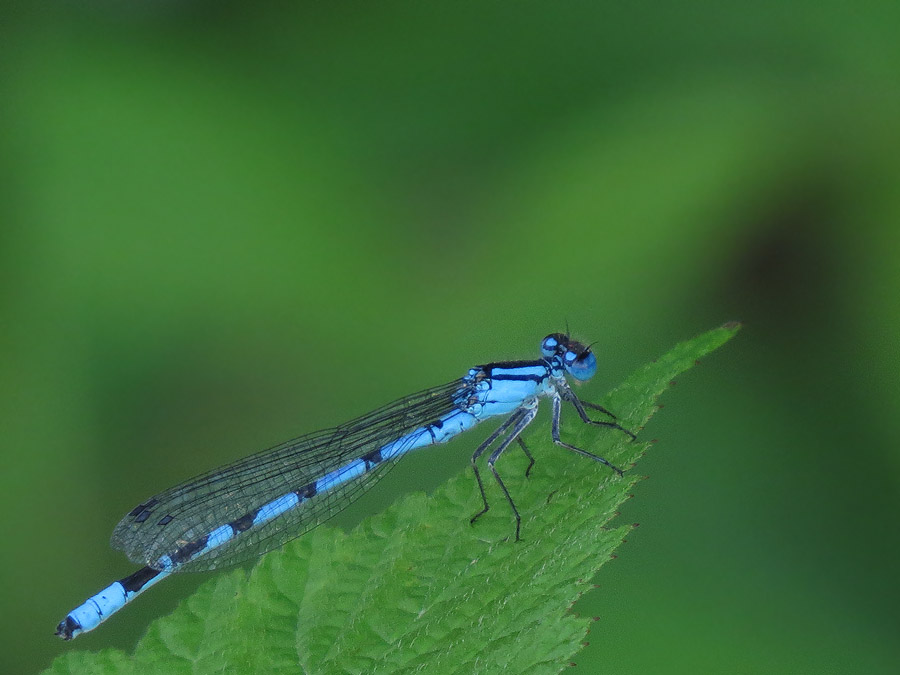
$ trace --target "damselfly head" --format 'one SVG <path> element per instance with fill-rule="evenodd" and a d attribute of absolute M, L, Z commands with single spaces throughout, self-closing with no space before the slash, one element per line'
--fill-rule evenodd
<path fill-rule="evenodd" d="M 590 379 L 596 373 L 597 365 L 596 357 L 589 347 L 571 338 L 567 334 L 555 333 L 545 337 L 541 344 L 541 353 L 546 358 L 557 358 L 568 373 L 578 380 L 583 381 Z"/>

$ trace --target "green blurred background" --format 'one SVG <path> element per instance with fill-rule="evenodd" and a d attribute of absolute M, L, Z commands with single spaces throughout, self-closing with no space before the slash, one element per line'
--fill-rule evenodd
<path fill-rule="evenodd" d="M 150 620 L 168 612 L 207 576 L 174 578 L 97 631 L 67 646 L 52 636 L 56 622 L 88 595 L 134 568 L 106 542 L 119 517 L 146 496 L 195 473 L 304 432 L 332 425 L 406 393 L 451 379 L 476 362 L 534 356 L 541 336 L 565 327 L 595 344 L 602 370 L 582 394 L 592 399 L 674 343 L 733 318 L 747 322 L 739 337 L 679 381 L 645 435 L 661 439 L 637 470 L 647 475 L 621 519 L 642 523 L 575 610 L 600 617 L 576 662 L 581 673 L 900 673 L 897 517 L 900 513 L 900 398 L 897 336 L 900 329 L 900 3 L 886 2 L 757 2 L 747 6 L 687 0 L 676 4 L 587 2 L 325 3 L 114 2 L 6 4 L 0 46 L 0 424 L 2 428 L 2 673 L 34 672 L 66 649 L 132 648 Z M 345 527 L 412 489 L 430 489 L 464 469 L 473 442 L 461 439 L 441 451 L 419 452 L 339 521 Z"/>

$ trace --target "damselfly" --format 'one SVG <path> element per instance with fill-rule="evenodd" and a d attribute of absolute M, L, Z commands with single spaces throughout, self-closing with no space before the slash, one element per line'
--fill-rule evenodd
<path fill-rule="evenodd" d="M 612 413 L 598 405 L 579 400 L 568 384 L 566 375 L 582 382 L 594 376 L 598 364 L 590 348 L 560 333 L 548 335 L 541 343 L 541 358 L 533 361 L 500 362 L 474 367 L 461 379 L 411 395 L 335 428 L 308 434 L 195 478 L 145 500 L 126 515 L 115 528 L 110 543 L 143 568 L 103 589 L 66 616 L 55 633 L 66 640 L 91 630 L 151 586 L 175 572 L 209 570 L 246 561 L 303 534 L 339 512 L 374 485 L 401 456 L 413 449 L 442 443 L 492 417 L 507 417 L 472 454 L 472 464 L 484 506 L 471 520 L 472 524 L 490 508 L 476 460 L 492 447 L 487 463 L 516 517 L 515 540 L 519 541 L 521 520 L 516 505 L 495 467 L 496 460 L 516 440 L 530 461 L 526 476 L 535 462 L 520 435 L 537 415 L 539 397 L 550 397 L 552 408 L 551 436 L 554 443 L 623 473 L 605 459 L 560 440 L 561 403 L 570 402 L 583 422 L 616 429 L 634 438 L 634 434 L 612 421 L 593 421 L 585 411 L 588 407 L 615 419 Z"/>

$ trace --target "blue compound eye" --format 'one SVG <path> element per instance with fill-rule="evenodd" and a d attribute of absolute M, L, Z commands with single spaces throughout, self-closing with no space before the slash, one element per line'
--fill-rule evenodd
<path fill-rule="evenodd" d="M 557 352 L 559 341 L 555 335 L 545 337 L 541 344 L 541 352 L 543 356 L 548 357 L 554 356 Z"/>
<path fill-rule="evenodd" d="M 582 381 L 588 380 L 596 373 L 597 367 L 597 363 L 595 355 L 590 350 L 578 355 L 572 352 L 566 352 L 564 359 L 565 369 L 576 379 Z"/>

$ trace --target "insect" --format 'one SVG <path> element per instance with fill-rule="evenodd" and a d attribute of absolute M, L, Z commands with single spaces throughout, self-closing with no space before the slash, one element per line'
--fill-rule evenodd
<path fill-rule="evenodd" d="M 539 397 L 550 397 L 552 408 L 551 436 L 556 444 L 603 464 L 621 475 L 622 471 L 603 458 L 560 440 L 561 403 L 570 402 L 583 422 L 619 430 L 634 439 L 634 434 L 613 421 L 594 421 L 587 414 L 586 407 L 616 419 L 613 414 L 601 406 L 580 400 L 568 385 L 567 376 L 582 382 L 594 376 L 598 363 L 590 348 L 570 338 L 568 334 L 554 333 L 541 341 L 541 358 L 531 361 L 497 362 L 471 368 L 463 378 L 403 398 L 342 425 L 300 437 L 192 479 L 147 499 L 128 513 L 114 529 L 110 543 L 143 568 L 105 588 L 68 614 L 59 624 L 55 633 L 66 641 L 93 629 L 151 586 L 175 572 L 211 570 L 249 560 L 307 532 L 345 508 L 375 484 L 400 457 L 417 448 L 443 443 L 491 417 L 506 418 L 472 454 L 472 463 L 484 508 L 471 519 L 472 524 L 490 508 L 476 460 L 492 447 L 487 463 L 509 504 L 516 520 L 515 539 L 520 539 L 521 517 L 494 463 L 515 440 L 530 460 L 526 476 L 535 462 L 520 435 L 537 415 Z"/>

